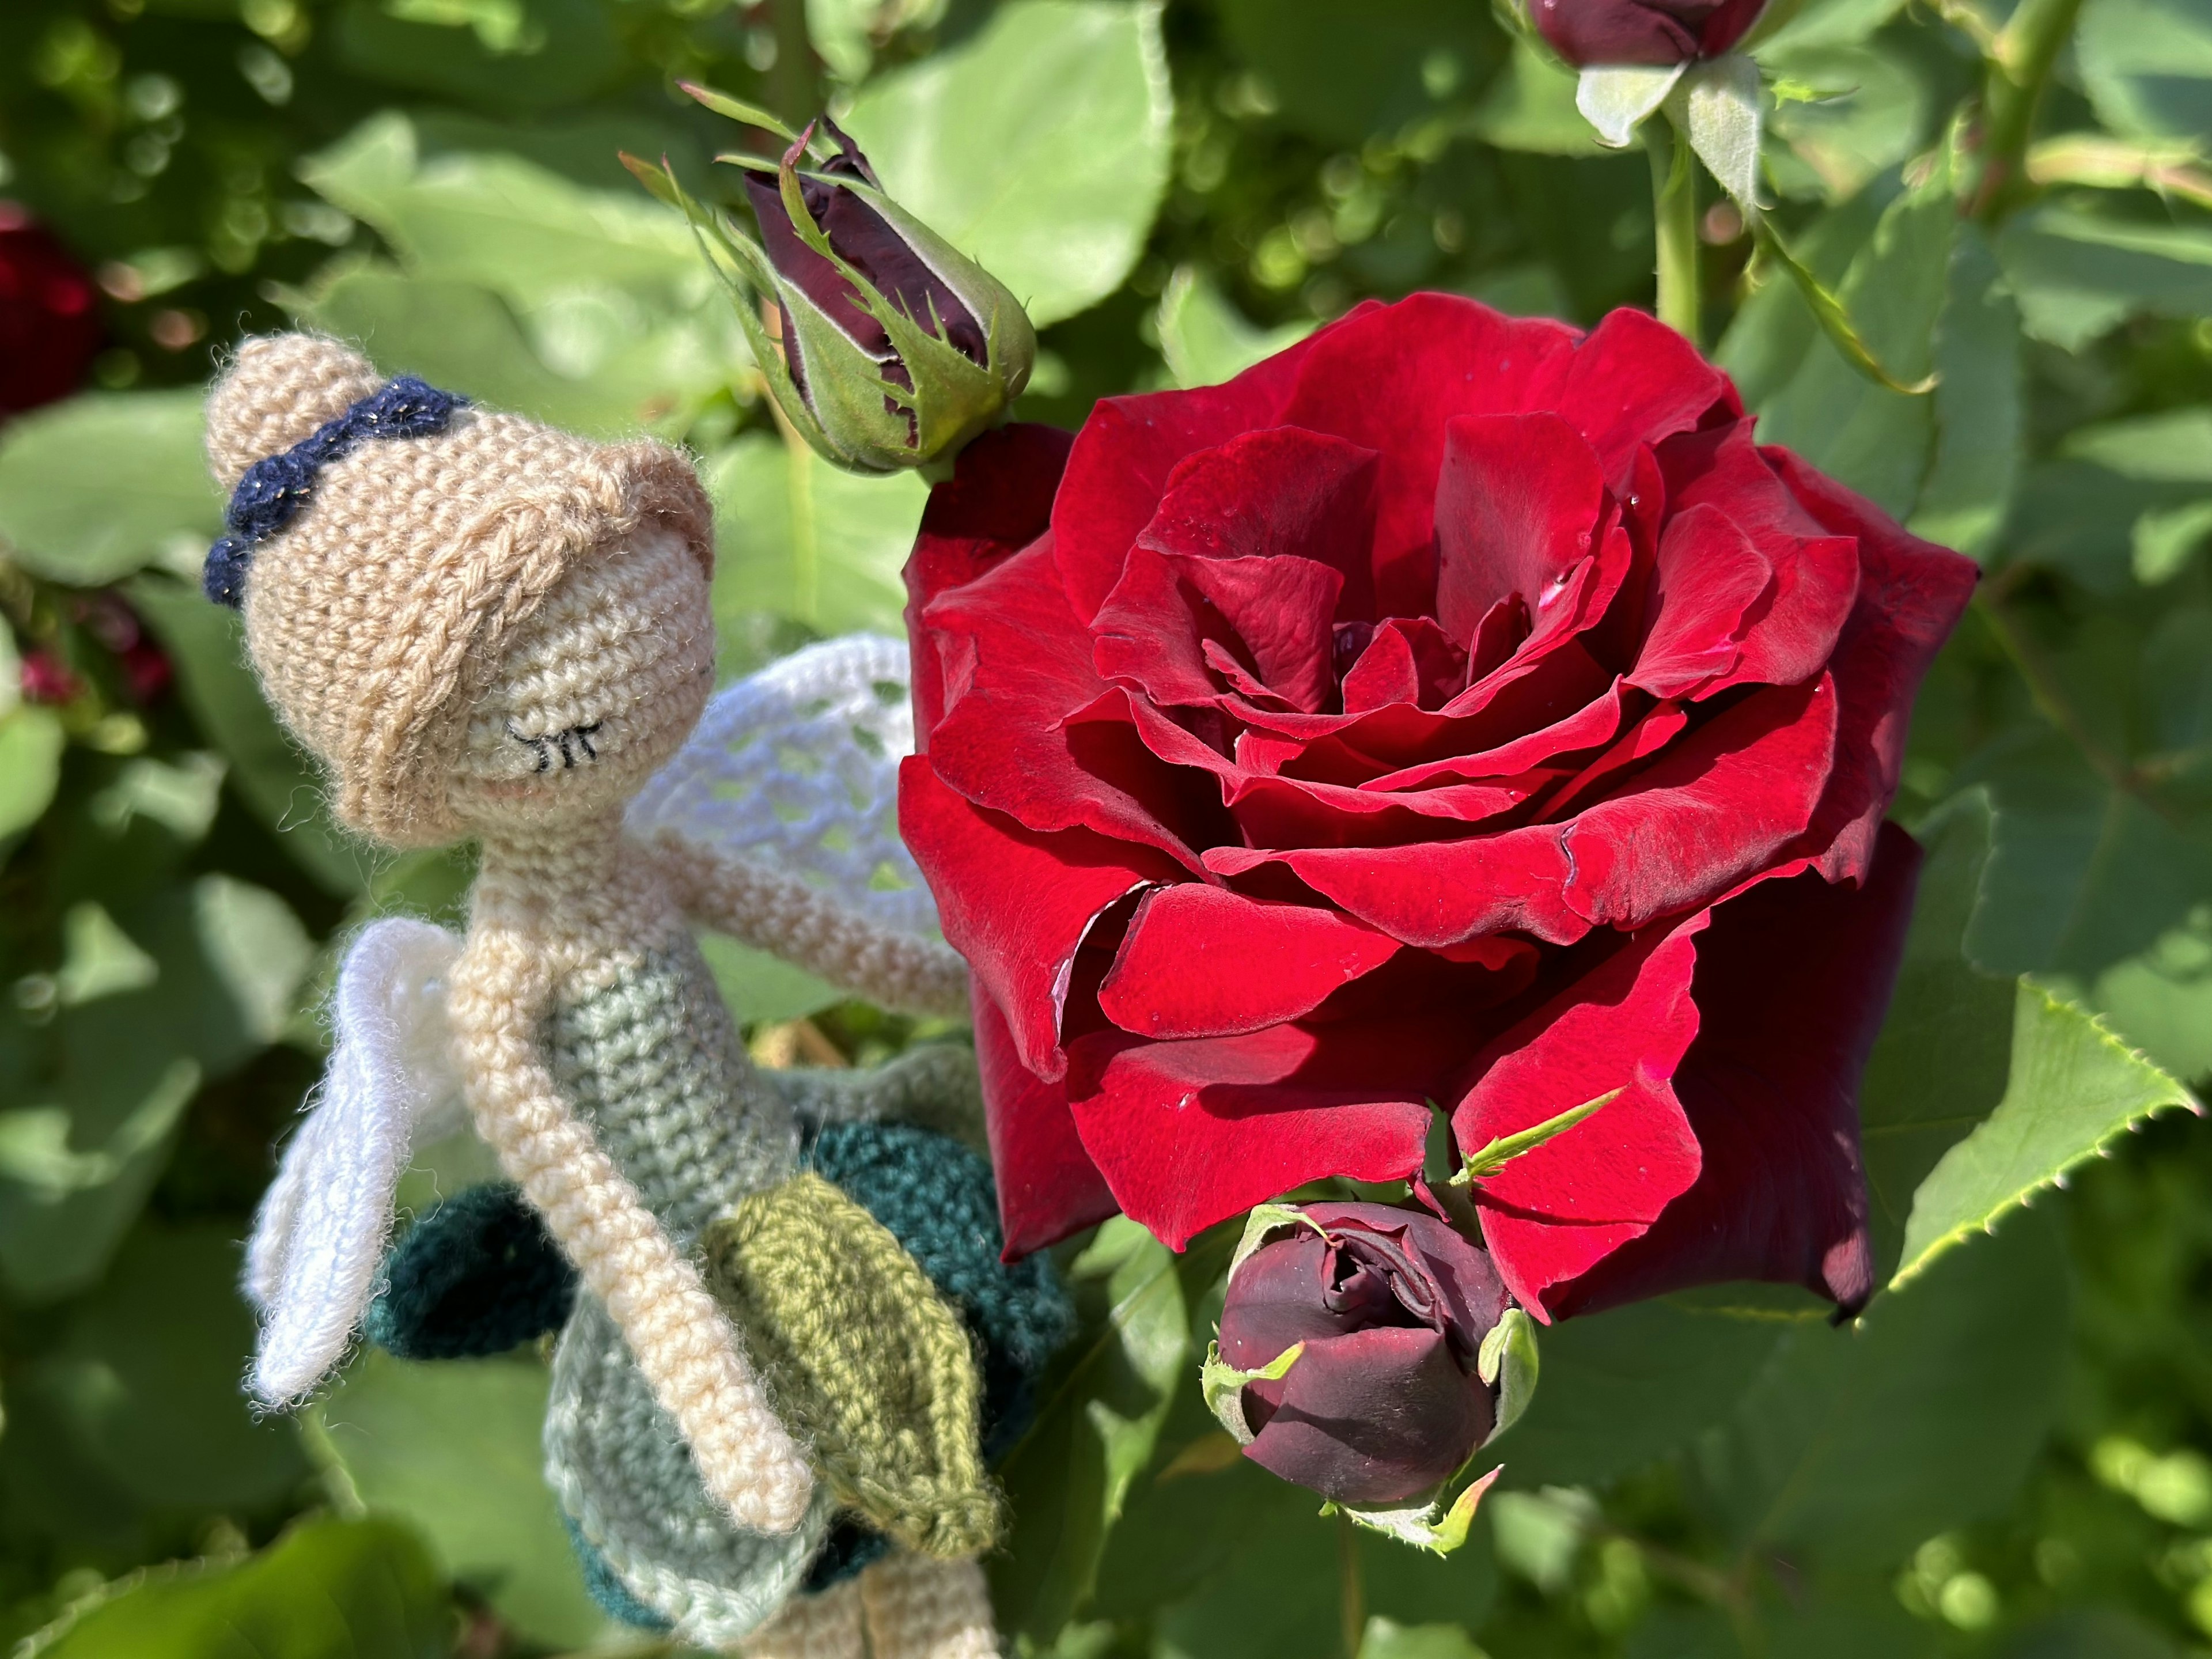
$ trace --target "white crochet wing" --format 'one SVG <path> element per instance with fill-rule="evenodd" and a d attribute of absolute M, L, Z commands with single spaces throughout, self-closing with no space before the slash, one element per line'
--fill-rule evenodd
<path fill-rule="evenodd" d="M 690 738 L 632 803 L 627 822 L 641 839 L 665 830 L 796 873 L 876 923 L 902 933 L 934 939 L 938 922 L 933 900 L 899 836 L 896 817 L 897 762 L 914 750 L 908 646 L 902 641 L 857 634 L 806 647 L 716 694 Z"/>
<path fill-rule="evenodd" d="M 423 921 L 390 917 L 363 928 L 344 956 L 332 1005 L 335 1042 L 324 1079 L 305 1122 L 286 1147 L 279 1170 L 258 1212 L 247 1252 L 246 1288 L 262 1314 L 259 1339 L 247 1382 L 253 1395 L 270 1407 L 298 1403 L 339 1363 L 374 1291 L 398 1186 L 416 1139 L 439 1139 L 463 1122 L 459 1079 L 451 1057 L 444 983 L 461 949 L 458 935 Z"/>

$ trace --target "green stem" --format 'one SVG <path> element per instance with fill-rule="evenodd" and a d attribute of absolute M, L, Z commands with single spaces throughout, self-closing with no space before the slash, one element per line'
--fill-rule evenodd
<path fill-rule="evenodd" d="M 1982 174 L 1975 193 L 1973 211 L 1985 222 L 1995 222 L 2019 203 L 2025 188 L 2025 159 L 2039 102 L 2081 9 L 2081 0 L 2023 0 L 1993 43 L 1987 59 Z"/>
<path fill-rule="evenodd" d="M 808 30 L 805 0 L 772 0 L 769 11 L 777 53 L 769 76 L 769 94 L 775 112 L 795 127 L 802 127 L 822 112 L 813 49 Z"/>
<path fill-rule="evenodd" d="M 1643 131 L 1651 164 L 1654 198 L 1657 316 L 1696 345 L 1699 340 L 1700 301 L 1695 179 L 1691 148 L 1663 116 L 1656 116 L 1644 122 Z"/>
<path fill-rule="evenodd" d="M 1358 1659 L 1364 1640 L 1366 1621 L 1364 1587 L 1357 1533 L 1352 1520 L 1340 1510 L 1337 1514 L 1339 1553 L 1341 1634 L 1345 1659 Z"/>

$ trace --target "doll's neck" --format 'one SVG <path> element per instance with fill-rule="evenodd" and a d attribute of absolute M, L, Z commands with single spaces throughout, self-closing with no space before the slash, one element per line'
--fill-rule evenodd
<path fill-rule="evenodd" d="M 670 924 L 674 914 L 665 881 L 635 842 L 625 838 L 620 812 L 582 823 L 488 834 L 482 838 L 479 872 L 471 902 L 475 920 L 520 929 L 551 940 L 569 940 L 592 951 L 649 946 Z"/>

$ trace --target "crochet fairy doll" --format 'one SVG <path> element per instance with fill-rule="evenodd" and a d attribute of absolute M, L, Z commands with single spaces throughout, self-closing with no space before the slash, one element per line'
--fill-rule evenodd
<path fill-rule="evenodd" d="M 714 690 L 710 509 L 685 458 L 651 441 L 599 446 L 375 370 L 334 340 L 289 334 L 247 341 L 209 398 L 207 449 L 232 507 L 206 571 L 210 598 L 240 607 L 251 660 L 287 726 L 327 768 L 340 820 L 392 848 L 477 842 L 482 853 L 465 942 L 425 923 L 387 919 L 357 937 L 340 975 L 330 1073 L 258 1217 L 247 1277 L 264 1322 L 251 1388 L 272 1405 L 304 1400 L 341 1361 L 358 1325 L 403 1355 L 494 1352 L 558 1326 L 545 1443 L 549 1476 L 602 1603 L 632 1621 L 756 1654 L 974 1659 L 997 1648 L 976 1556 L 1000 1522 L 978 1437 L 1034 1374 L 1066 1316 L 1046 1266 L 1000 1268 L 987 1168 L 972 1151 L 896 1117 L 957 1127 L 975 1109 L 973 1060 L 955 1045 L 920 1046 L 876 1073 L 761 1072 L 751 1065 L 690 930 L 696 918 L 891 1010 L 964 1012 L 965 967 L 924 925 L 849 877 L 776 852 L 776 817 L 744 805 L 763 779 L 723 777 L 752 739 L 755 767 L 858 777 L 891 763 L 882 721 L 902 717 L 903 648 L 883 641 L 832 645 L 715 699 L 711 740 L 684 745 Z M 462 1194 L 384 1253 L 394 1188 L 413 1139 L 439 1127 L 456 1098 L 513 1184 Z M 770 715 L 814 728 L 811 756 L 757 728 Z M 903 860 L 880 814 L 857 829 Z"/>

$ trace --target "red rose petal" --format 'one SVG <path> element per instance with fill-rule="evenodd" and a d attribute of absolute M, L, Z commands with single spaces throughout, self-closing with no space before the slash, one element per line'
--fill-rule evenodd
<path fill-rule="evenodd" d="M 921 522 L 917 541 L 904 568 L 918 749 L 927 749 L 929 732 L 942 715 L 944 699 L 938 655 L 919 619 L 922 610 L 939 593 L 965 583 L 1035 539 L 1048 527 L 1051 504 L 1073 437 L 1056 428 L 1017 422 L 977 438 L 959 453 L 952 478 L 933 488 Z"/>
<path fill-rule="evenodd" d="M 1178 1250 L 1201 1230 L 1300 1185 L 1331 1174 L 1376 1182 L 1405 1179 L 1420 1165 L 1431 1115 L 1425 1103 L 1452 1050 L 1451 1035 L 1426 1020 L 1319 1028 L 1279 1025 L 1242 1036 L 1153 1043 L 1113 1033 L 1085 1036 L 1069 1046 L 1068 1091 L 1079 1132 L 1123 1211 Z"/>
<path fill-rule="evenodd" d="M 1145 893 L 1097 1000 L 1108 1019 L 1134 1035 L 1163 1039 L 1237 1035 L 1293 1019 L 1310 1012 L 1340 988 L 1382 965 L 1402 948 L 1388 936 L 1328 909 L 1260 902 L 1204 884 L 1186 883 Z"/>
<path fill-rule="evenodd" d="M 1572 870 L 1564 848 L 1562 826 L 1536 825 L 1462 841 L 1396 847 L 1272 850 L 1231 847 L 1210 848 L 1200 855 L 1208 870 L 1225 878 L 1244 877 L 1267 866 L 1280 866 L 1346 912 L 1409 944 L 1434 949 L 1454 945 L 1480 934 L 1514 930 L 1557 945 L 1579 939 L 1589 931 L 1590 923 L 1567 902 L 1565 891 Z"/>
<path fill-rule="evenodd" d="M 1588 795 L 1611 787 L 1617 775 L 1651 757 L 1674 740 L 1689 725 L 1689 713 L 1674 702 L 1664 702 L 1648 708 L 1618 740 L 1577 774 L 1559 793 L 1545 801 L 1542 815 L 1554 821 L 1565 819 Z"/>
<path fill-rule="evenodd" d="M 1628 682 L 1664 699 L 1693 694 L 1698 687 L 1727 673 L 1737 662 L 1747 613 L 1774 584 L 1773 568 L 1749 538 L 1717 508 L 1699 504 L 1674 516 L 1667 525 L 1657 551 L 1650 596 L 1650 621 Z"/>
<path fill-rule="evenodd" d="M 1860 579 L 1858 550 L 1850 540 L 1830 533 L 1798 503 L 1752 438 L 1752 422 L 1747 421 L 1672 441 L 1660 450 L 1674 511 L 1680 515 L 1704 504 L 1723 513 L 1750 538 L 1774 570 L 1775 586 L 1765 605 L 1752 612 L 1737 667 L 1719 684 L 1800 684 L 1826 668 L 1855 600 Z"/>
<path fill-rule="evenodd" d="M 1498 1176 L 1476 1184 L 1474 1194 L 1493 1261 L 1517 1301 L 1541 1319 L 1553 1310 L 1545 1293 L 1576 1278 L 1650 1227 L 1699 1174 L 1700 1150 L 1670 1081 L 1698 1030 L 1699 1014 L 1690 993 L 1697 957 L 1695 939 L 1710 918 L 1701 914 L 1640 933 L 1488 1046 L 1472 1067 L 1474 1079 L 1453 1113 L 1457 1145 L 1468 1153 L 1618 1088 L 1625 1091 L 1586 1121 L 1510 1162 Z"/>
<path fill-rule="evenodd" d="M 1801 1284 L 1855 1311 L 1874 1287 L 1856 1100 L 1865 1063 L 1885 1015 L 1905 939 L 1921 856 L 1916 842 L 1896 824 L 1882 825 L 1875 864 L 1864 887 L 1826 884 L 1814 872 L 1765 883 L 1718 907 L 1699 946 L 1693 994 L 1699 1012 L 1699 1033 L 1675 1073 L 1674 1085 L 1704 1154 L 1699 1179 L 1666 1209 L 1650 1231 L 1606 1260 L 1553 1302 L 1559 1311 L 1581 1313 L 1700 1284 L 1744 1279 Z"/>
<path fill-rule="evenodd" d="M 1174 561 L 1184 580 L 1218 612 L 1249 653 L 1261 684 L 1299 711 L 1316 714 L 1333 698 L 1335 684 L 1332 623 L 1344 583 L 1340 574 L 1328 565 L 1302 557 L 1206 559 L 1180 557 Z"/>
<path fill-rule="evenodd" d="M 1828 790 L 1804 842 L 1829 879 L 1860 877 L 1872 859 L 1875 834 L 1898 786 L 1913 697 L 1928 666 L 1969 604 L 1979 571 L 1972 560 L 1909 534 L 1870 502 L 1814 471 L 1786 450 L 1762 450 L 1794 494 L 1827 528 L 1857 538 L 1859 599 L 1836 649 L 1832 666 L 1843 707 Z"/>
<path fill-rule="evenodd" d="M 1438 708 L 1465 685 L 1469 655 L 1432 618 L 1391 618 L 1378 626 L 1340 684 L 1341 705 L 1346 713 L 1358 713 L 1395 703 L 1410 703 L 1424 708 Z"/>
<path fill-rule="evenodd" d="M 1115 1212 L 1115 1200 L 1077 1134 L 1064 1084 L 1048 1084 L 1023 1065 L 1003 1016 L 979 981 L 973 997 L 976 1053 L 1002 1230 L 1002 1260 L 1013 1261 Z"/>
<path fill-rule="evenodd" d="M 1448 423 L 1435 510 L 1437 559 L 1437 615 L 1451 639 L 1470 642 L 1492 607 L 1510 594 L 1524 601 L 1540 635 L 1567 597 L 1566 587 L 1577 566 L 1594 552 L 1606 495 L 1603 471 L 1589 443 L 1555 413 L 1462 416 Z"/>
<path fill-rule="evenodd" d="M 1458 779 L 1470 781 L 1515 775 L 1535 765 L 1610 742 L 1620 729 L 1628 702 L 1634 695 L 1618 679 L 1606 696 L 1585 703 L 1561 719 L 1492 748 L 1405 768 L 1372 779 L 1361 787 L 1375 790 L 1402 790 L 1425 787 L 1433 781 Z"/>
<path fill-rule="evenodd" d="M 1457 416 L 1507 413 L 1553 406 L 1574 354 L 1577 331 L 1547 319 L 1513 319 L 1473 300 L 1420 293 L 1394 305 L 1358 310 L 1310 338 L 1291 396 L 1272 422 L 1336 434 L 1379 455 L 1380 489 L 1373 547 L 1377 616 L 1426 614 L 1431 611 L 1435 579 L 1433 511 L 1448 422 Z"/>
<path fill-rule="evenodd" d="M 1825 677 L 1810 686 L 1765 689 L 1730 708 L 1668 748 L 1625 789 L 1583 811 L 1565 827 L 1565 845 L 1574 868 L 1566 898 L 1589 921 L 1626 929 L 1713 902 L 1739 881 L 1767 867 L 1803 830 L 1821 796 L 1835 745 L 1838 700 L 1833 679 Z"/>
<path fill-rule="evenodd" d="M 1285 424 L 1281 415 L 1298 370 L 1318 336 L 1291 346 L 1219 386 L 1106 398 L 1097 404 L 1076 438 L 1052 511 L 1059 562 L 1068 597 L 1079 618 L 1088 623 L 1120 578 L 1123 559 L 1165 494 L 1175 466 L 1185 457 L 1251 430 Z M 1370 305 L 1355 308 L 1339 327 L 1377 309 Z"/>
<path fill-rule="evenodd" d="M 1604 475 L 1617 494 L 1627 495 L 1636 452 L 1674 434 L 1697 429 L 1717 410 L 1740 417 L 1743 410 L 1732 383 L 1676 331 L 1644 312 L 1622 307 L 1608 313 L 1582 343 L 1567 373 L 1556 408 L 1588 441 L 1599 457 Z"/>
<path fill-rule="evenodd" d="M 1176 465 L 1157 511 L 1135 543 L 1164 553 L 1210 559 L 1298 557 L 1331 565 L 1343 576 L 1346 616 L 1373 616 L 1372 581 L 1368 560 L 1377 486 L 1377 458 L 1373 452 L 1322 433 L 1277 426 L 1245 434 L 1190 455 Z"/>
<path fill-rule="evenodd" d="M 1051 832 L 1080 827 L 1162 850 L 1195 872 L 1196 859 L 1180 831 L 1172 783 L 1139 744 L 1093 732 L 1080 749 L 1065 722 L 1107 690 L 1091 666 L 1090 643 L 1060 592 L 1050 543 L 1041 541 L 933 602 L 922 617 L 948 667 L 947 710 L 931 735 L 928 752 L 939 778 L 972 800 L 1009 815 L 1033 831 Z"/>
<path fill-rule="evenodd" d="M 1009 817 L 980 807 L 938 778 L 929 757 L 908 757 L 900 763 L 900 830 L 937 899 L 942 930 L 1005 1017 L 1022 1064 L 1050 1082 L 1065 1075 L 1066 1060 L 1059 1047 L 1061 1012 L 1075 953 L 1092 922 L 1115 900 L 1147 883 L 1181 879 L 1182 868 L 1157 851 L 1079 829 L 1044 836 L 1025 829 Z"/>

